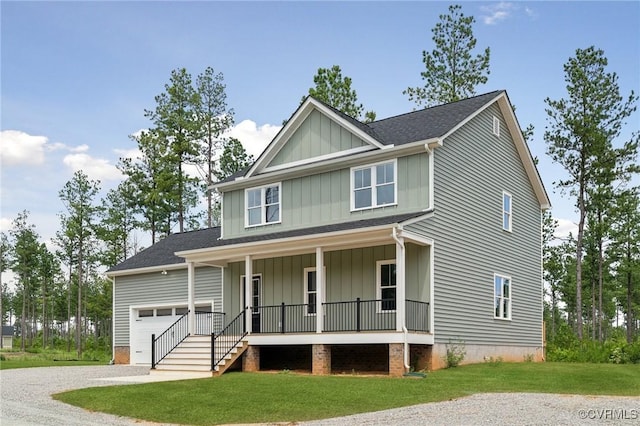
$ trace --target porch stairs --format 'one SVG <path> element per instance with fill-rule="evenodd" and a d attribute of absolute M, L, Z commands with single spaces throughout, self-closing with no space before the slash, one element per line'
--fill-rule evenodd
<path fill-rule="evenodd" d="M 162 360 L 157 364 L 155 369 L 150 370 L 150 374 L 154 375 L 159 374 L 167 374 L 178 375 L 182 373 L 191 377 L 196 376 L 207 377 L 218 376 L 222 374 L 245 352 L 248 347 L 248 342 L 244 340 L 239 341 L 237 345 L 223 358 L 214 371 L 211 370 L 211 336 L 189 336 L 182 342 Z M 215 354 L 217 358 L 221 357 L 224 353 L 220 352 Z"/>

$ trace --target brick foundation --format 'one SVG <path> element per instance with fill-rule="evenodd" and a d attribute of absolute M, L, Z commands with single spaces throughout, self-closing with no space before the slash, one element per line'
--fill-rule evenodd
<path fill-rule="evenodd" d="M 331 345 L 315 344 L 312 347 L 312 375 L 326 375 L 331 374 Z"/>
<path fill-rule="evenodd" d="M 131 362 L 129 356 L 129 346 L 116 346 L 113 350 L 113 362 L 116 364 L 128 364 Z"/>
<path fill-rule="evenodd" d="M 429 345 L 423 345 L 411 344 L 410 347 L 410 361 L 409 365 L 413 368 L 414 371 L 419 371 L 432 370 L 432 358 L 433 346 Z"/>
<path fill-rule="evenodd" d="M 256 372 L 260 370 L 260 347 L 256 346 L 249 346 L 246 350 L 242 356 L 242 371 L 247 372 Z"/>
<path fill-rule="evenodd" d="M 404 351 L 403 344 L 399 343 L 393 343 L 389 345 L 389 376 L 396 377 L 401 377 L 405 373 L 404 360 Z"/>

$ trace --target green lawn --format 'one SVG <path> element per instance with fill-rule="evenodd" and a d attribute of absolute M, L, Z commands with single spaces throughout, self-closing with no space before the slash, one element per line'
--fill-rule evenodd
<path fill-rule="evenodd" d="M 15 352 L 4 351 L 0 353 L 0 370 L 20 368 L 60 366 L 102 365 L 107 363 L 103 360 L 77 360 L 76 353 L 60 351 L 49 351 L 41 353 Z"/>
<path fill-rule="evenodd" d="M 640 368 L 636 365 L 556 363 L 487 363 L 466 366 L 429 373 L 425 379 L 345 376 L 315 376 L 291 374 L 247 373 L 229 373 L 216 378 L 92 388 L 66 392 L 54 395 L 55 399 L 93 411 L 99 411 L 156 422 L 201 425 L 209 424 L 301 421 L 333 417 L 429 402 L 441 401 L 482 392 L 538 392 L 593 395 L 615 395 L 640 396 Z"/>

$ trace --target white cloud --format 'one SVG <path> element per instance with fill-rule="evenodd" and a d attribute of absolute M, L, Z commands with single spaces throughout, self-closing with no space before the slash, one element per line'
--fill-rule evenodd
<path fill-rule="evenodd" d="M 13 220 L 9 218 L 1 217 L 0 220 L 0 231 L 5 232 L 10 231 L 13 227 Z"/>
<path fill-rule="evenodd" d="M 252 120 L 244 120 L 229 130 L 228 135 L 236 138 L 241 141 L 247 153 L 253 155 L 254 159 L 258 157 L 275 136 L 281 128 L 282 126 L 267 124 L 259 126 Z"/>
<path fill-rule="evenodd" d="M 578 225 L 571 220 L 560 218 L 554 218 L 558 221 L 558 225 L 555 231 L 554 236 L 558 239 L 566 239 L 570 233 L 575 237 L 577 236 Z"/>
<path fill-rule="evenodd" d="M 119 157 L 120 158 L 141 159 L 142 157 L 142 152 L 138 149 L 140 148 L 134 148 L 130 149 L 114 149 L 114 151 Z"/>
<path fill-rule="evenodd" d="M 48 138 L 44 136 L 33 136 L 21 131 L 13 130 L 4 130 L 0 132 L 0 161 L 2 165 L 9 166 L 23 165 L 34 166 L 40 165 L 44 163 L 45 157 L 44 153 Z"/>
<path fill-rule="evenodd" d="M 81 153 L 68 154 L 63 159 L 63 163 L 74 172 L 80 170 L 84 171 L 90 179 L 96 179 L 101 181 L 108 180 L 119 180 L 123 178 L 122 174 L 114 165 L 110 164 L 108 160 L 92 157 L 86 153 L 80 152 Z"/>
<path fill-rule="evenodd" d="M 484 23 L 488 25 L 494 25 L 501 21 L 507 19 L 511 14 L 514 9 L 514 5 L 509 2 L 502 2 L 486 6 L 482 6 L 481 9 L 484 13 L 481 17 Z"/>
<path fill-rule="evenodd" d="M 533 19 L 534 19 L 538 17 L 538 13 L 534 10 L 527 6 L 524 8 L 526 15 Z"/>

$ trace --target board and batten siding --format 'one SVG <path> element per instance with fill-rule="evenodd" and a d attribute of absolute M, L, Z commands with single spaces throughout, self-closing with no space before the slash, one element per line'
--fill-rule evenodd
<path fill-rule="evenodd" d="M 310 159 L 321 156 L 346 151 L 351 149 L 369 146 L 368 144 L 333 120 L 316 110 L 313 110 L 306 119 L 291 136 L 269 164 L 268 167 L 281 165 L 293 162 Z"/>
<path fill-rule="evenodd" d="M 354 301 L 359 297 L 363 300 L 376 300 L 376 262 L 380 260 L 394 260 L 396 256 L 395 245 L 386 245 L 345 250 L 329 251 L 324 253 L 326 280 L 326 302 Z M 304 304 L 304 268 L 315 267 L 315 253 L 301 255 L 253 260 L 253 274 L 262 276 L 262 291 L 260 304 L 264 306 L 278 305 L 282 303 L 291 304 Z M 240 278 L 245 272 L 244 262 L 236 262 L 228 265 L 224 274 L 225 312 L 230 313 L 230 319 L 239 314 L 242 301 L 240 290 Z M 410 294 L 423 297 L 425 290 L 411 289 Z M 429 285 L 423 281 L 419 285 Z M 411 285 L 418 285 L 417 281 Z M 420 274 L 416 272 L 416 278 Z"/>
<path fill-rule="evenodd" d="M 140 305 L 151 306 L 155 304 L 162 305 L 179 305 L 186 306 L 188 289 L 187 268 L 175 270 L 168 270 L 166 275 L 157 272 L 115 277 L 114 296 L 115 313 L 114 342 L 115 346 L 129 346 L 130 306 L 136 306 Z M 220 268 L 212 267 L 196 267 L 195 272 L 195 301 L 214 301 L 215 310 L 220 310 L 222 306 L 222 281 Z"/>
<path fill-rule="evenodd" d="M 468 344 L 489 344 L 542 346 L 542 300 L 541 209 L 499 109 L 494 103 L 465 126 L 444 140 L 443 146 L 434 150 L 435 192 L 434 216 L 406 227 L 415 232 L 435 240 L 434 282 L 435 334 L 436 343 L 447 343 L 451 340 L 461 340 Z M 512 285 L 512 309 L 511 320 L 494 319 L 494 273 L 510 276 Z M 502 200 L 504 190 L 513 196 L 512 232 L 502 231 Z M 492 122 L 494 115 L 500 119 L 501 129 L 499 138 L 492 134 Z"/>
<path fill-rule="evenodd" d="M 224 239 L 245 236 L 249 233 L 270 233 L 356 220 L 360 220 L 418 211 L 429 207 L 429 158 L 427 153 L 421 153 L 397 158 L 397 205 L 382 207 L 351 212 L 351 169 L 347 168 L 283 181 L 281 192 L 281 223 L 255 227 L 245 228 L 245 189 L 225 192 L 223 205 Z M 369 164 L 364 162 L 362 166 Z"/>

